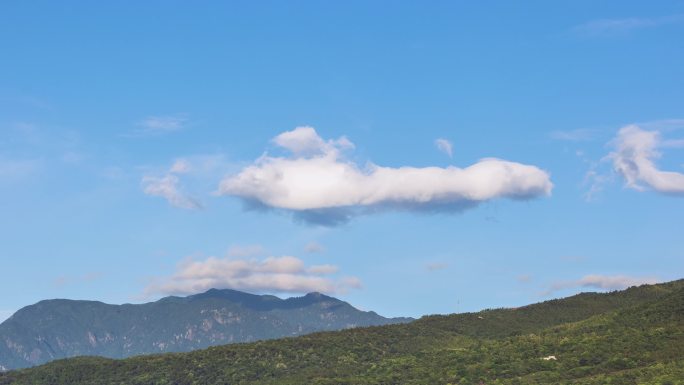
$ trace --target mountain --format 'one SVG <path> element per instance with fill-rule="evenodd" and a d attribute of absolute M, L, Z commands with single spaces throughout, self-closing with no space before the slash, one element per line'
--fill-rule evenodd
<path fill-rule="evenodd" d="M 310 293 L 302 297 L 283 299 L 268 295 L 255 295 L 233 290 L 213 290 L 186 297 L 167 297 L 153 303 L 113 305 L 92 301 L 80 301 L 59 299 L 43 301 L 21 309 L 0 325 L 0 370 L 22 368 L 40 364 L 56 359 L 84 355 L 94 355 L 113 358 L 122 358 L 140 354 L 189 351 L 216 345 L 301 335 L 317 331 L 334 330 L 364 326 L 409 322 L 410 318 L 385 318 L 373 312 L 361 311 L 342 301 L 319 293 Z"/>
<path fill-rule="evenodd" d="M 82 357 L 55 361 L 43 366 L 0 374 L 0 385 L 49 384 L 59 385 L 160 384 L 442 384 L 681 384 L 684 370 L 684 279 L 664 284 L 635 287 L 623 291 L 600 294 L 588 293 L 513 309 L 499 309 L 445 316 L 428 316 L 411 323 L 317 333 L 291 338 L 221 346 L 185 353 L 142 356 L 119 360 L 91 357 Z"/>

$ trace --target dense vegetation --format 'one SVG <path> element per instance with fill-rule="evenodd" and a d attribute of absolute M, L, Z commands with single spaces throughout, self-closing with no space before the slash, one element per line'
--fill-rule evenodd
<path fill-rule="evenodd" d="M 87 357 L 56 361 L 40 367 L 0 375 L 0 384 L 320 384 L 655 384 L 684 384 L 684 280 L 666 284 L 640 287 L 606 294 L 585 294 L 515 309 L 499 309 L 459 315 L 425 317 L 412 323 L 320 333 L 294 338 L 215 347 L 190 353 L 143 356 L 121 360 Z"/>

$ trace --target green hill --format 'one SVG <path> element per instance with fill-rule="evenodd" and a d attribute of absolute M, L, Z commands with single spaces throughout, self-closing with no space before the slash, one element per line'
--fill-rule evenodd
<path fill-rule="evenodd" d="M 684 384 L 684 280 L 664 284 L 636 287 L 624 291 L 601 294 L 584 294 L 514 309 L 501 309 L 447 316 L 429 316 L 408 324 L 383 326 L 319 333 L 293 338 L 223 346 L 187 353 L 143 356 L 120 360 L 86 357 L 56 361 L 43 366 L 0 375 L 0 384 L 332 384 L 670 384 Z"/>

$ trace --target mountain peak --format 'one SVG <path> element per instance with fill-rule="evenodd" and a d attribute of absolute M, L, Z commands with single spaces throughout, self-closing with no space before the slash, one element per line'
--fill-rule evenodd
<path fill-rule="evenodd" d="M 19 368 L 44 363 L 51 360 L 79 355 L 98 355 L 115 358 L 141 354 L 186 351 L 222 344 L 288 337 L 319 331 L 339 330 L 351 327 L 380 325 L 407 321 L 381 317 L 375 313 L 363 312 L 345 302 L 318 292 L 285 299 L 270 295 L 251 294 L 232 289 L 212 289 L 188 297 L 169 296 L 152 303 L 112 305 L 94 301 L 47 300 L 25 307 L 0 325 L 0 365 L 6 368 Z M 33 352 L 26 356 L 25 351 Z"/>

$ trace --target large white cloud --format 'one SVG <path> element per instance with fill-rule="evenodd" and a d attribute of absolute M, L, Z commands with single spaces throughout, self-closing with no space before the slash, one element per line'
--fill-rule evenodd
<path fill-rule="evenodd" d="M 220 194 L 240 197 L 247 201 L 268 207 L 289 210 L 299 213 L 301 217 L 308 220 L 325 222 L 332 216 L 347 217 L 360 209 L 394 208 L 416 210 L 461 210 L 491 199 L 500 198 L 526 199 L 550 195 L 553 186 L 548 173 L 534 166 L 492 158 L 483 159 L 468 167 L 384 167 L 370 163 L 362 167 L 343 156 L 343 150 L 354 148 L 353 144 L 344 137 L 336 140 L 323 140 L 312 127 L 299 127 L 294 130 L 280 134 L 272 141 L 278 146 L 290 151 L 291 155 L 282 157 L 265 155 L 238 173 L 222 180 L 219 187 Z"/>
<path fill-rule="evenodd" d="M 337 273 L 338 267 L 331 265 L 315 265 L 307 267 L 301 259 L 290 256 L 270 257 L 262 260 L 209 257 L 205 260 L 188 259 L 179 264 L 176 272 L 171 276 L 154 282 L 145 289 L 146 296 L 157 294 L 174 295 L 186 295 L 205 291 L 212 288 L 222 289 L 227 288 L 252 292 L 261 292 L 276 293 L 280 292 L 293 293 L 319 292 L 331 294 L 342 292 L 352 288 L 358 288 L 362 285 L 356 277 L 344 277 L 337 279 L 330 276 Z"/>
<path fill-rule="evenodd" d="M 679 172 L 659 170 L 654 161 L 661 155 L 658 149 L 664 145 L 676 146 L 679 141 L 662 142 L 659 131 L 646 131 L 635 125 L 630 125 L 620 129 L 617 136 L 613 142 L 615 149 L 609 156 L 617 173 L 624 177 L 628 187 L 640 190 L 647 188 L 666 194 L 684 194 L 684 174 Z"/>

